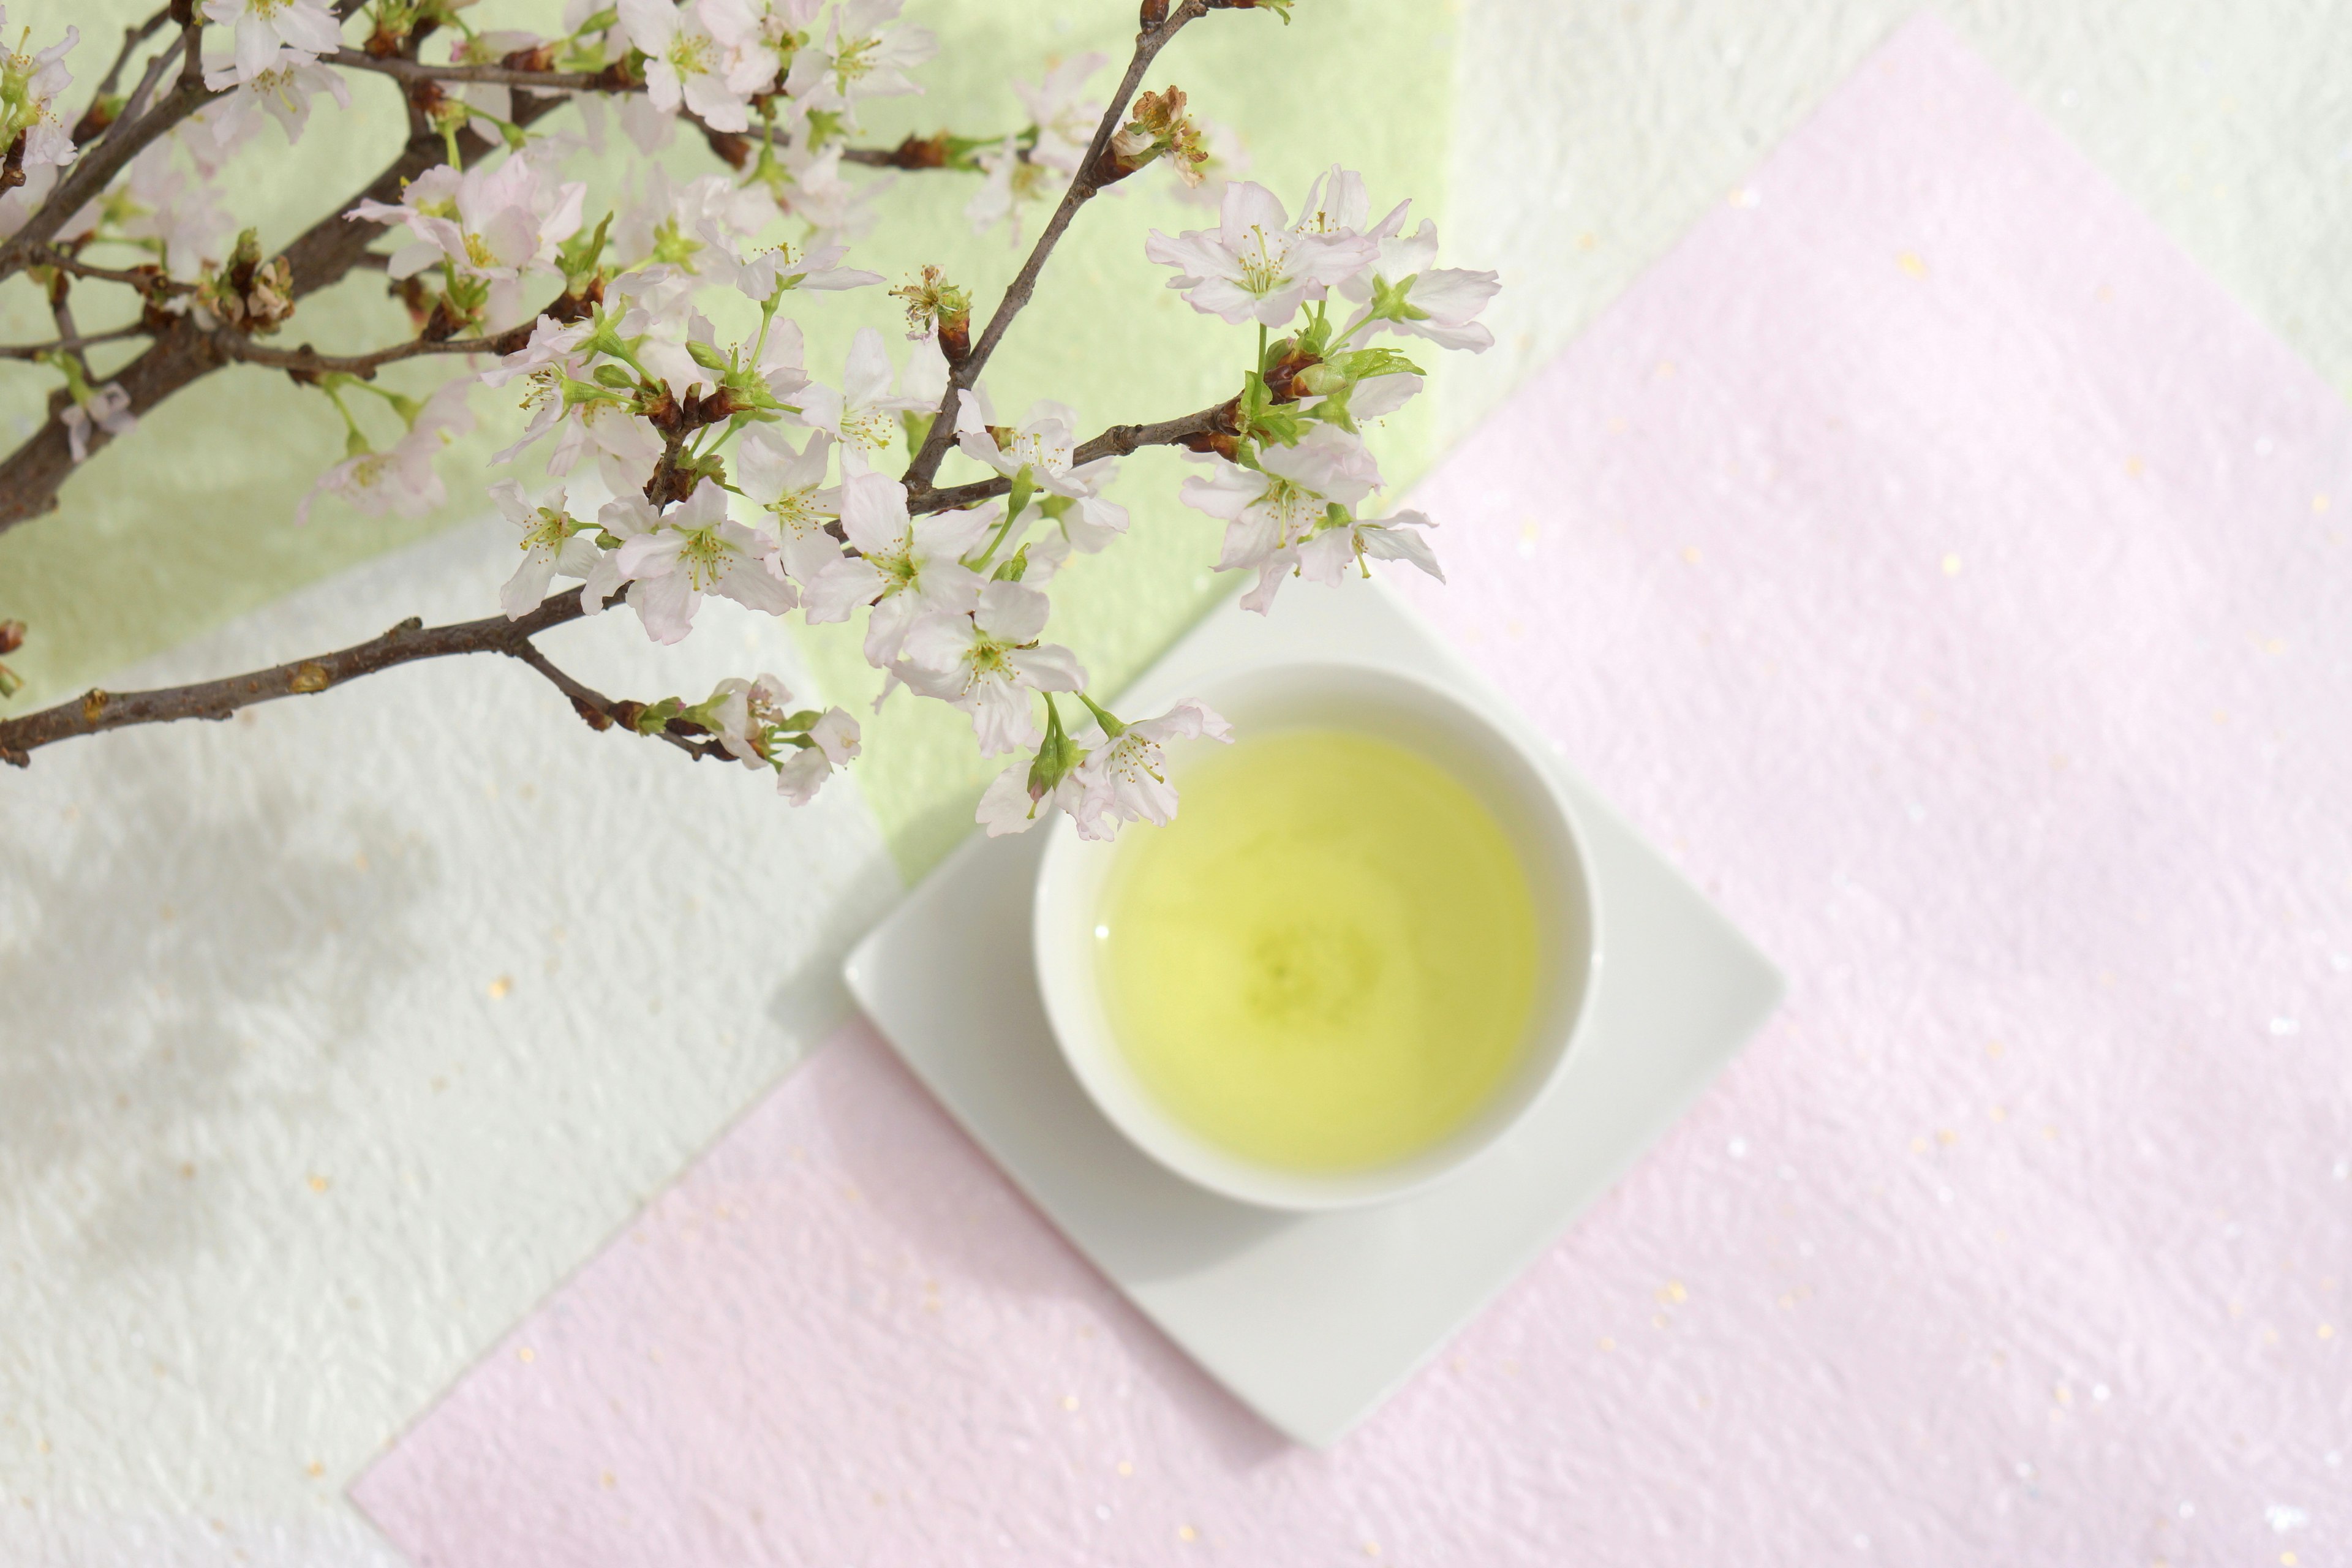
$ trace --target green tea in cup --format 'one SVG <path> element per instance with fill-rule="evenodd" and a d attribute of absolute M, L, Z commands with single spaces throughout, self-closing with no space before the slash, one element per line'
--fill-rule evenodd
<path fill-rule="evenodd" d="M 1181 814 L 1168 827 L 1129 826 L 1102 887 L 1094 931 L 1097 981 L 1111 1033 L 1139 1084 L 1170 1117 L 1202 1139 L 1251 1162 L 1304 1172 L 1339 1172 L 1388 1164 L 1441 1142 L 1478 1113 L 1518 1062 L 1537 995 L 1539 945 L 1535 901 L 1510 840 L 1486 804 L 1434 761 L 1384 740 L 1346 730 L 1303 729 L 1251 736 L 1184 769 Z"/>

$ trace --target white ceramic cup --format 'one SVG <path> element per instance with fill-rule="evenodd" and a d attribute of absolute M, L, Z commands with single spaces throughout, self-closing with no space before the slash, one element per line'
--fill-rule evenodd
<path fill-rule="evenodd" d="M 1276 1209 L 1306 1211 L 1353 1206 L 1393 1198 L 1444 1178 L 1506 1135 L 1556 1081 L 1584 1025 L 1601 960 L 1601 923 L 1589 862 L 1570 809 L 1546 766 L 1515 733 L 1475 704 L 1409 676 L 1354 664 L 1292 663 L 1239 670 L 1192 684 L 1189 690 L 1234 723 L 1237 743 L 1287 730 L 1336 729 L 1364 734 L 1424 756 L 1459 781 L 1495 816 L 1527 877 L 1538 922 L 1538 976 L 1526 1037 L 1512 1071 L 1467 1122 L 1433 1145 L 1380 1166 L 1329 1173 L 1294 1170 L 1248 1159 L 1197 1135 L 1163 1110 L 1139 1079 L 1113 1035 L 1100 992 L 1095 937 L 1105 882 L 1120 844 L 1084 840 L 1066 816 L 1056 821 L 1038 874 L 1033 911 L 1034 952 L 1045 1010 L 1066 1062 L 1103 1114 L 1138 1146 L 1172 1172 L 1230 1198 Z M 1206 742 L 1178 742 L 1169 763 L 1181 790 L 1182 772 L 1212 748 Z"/>

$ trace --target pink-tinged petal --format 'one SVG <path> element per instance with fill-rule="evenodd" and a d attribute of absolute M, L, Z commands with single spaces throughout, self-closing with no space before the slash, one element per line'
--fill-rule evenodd
<path fill-rule="evenodd" d="M 850 406 L 865 407 L 873 405 L 887 396 L 893 372 L 882 335 L 877 330 L 867 326 L 855 332 L 846 363 L 844 390 L 845 400 Z"/>
<path fill-rule="evenodd" d="M 1288 227 L 1288 219 L 1280 203 L 1267 188 L 1252 181 L 1232 181 L 1225 189 L 1221 210 L 1221 237 L 1227 249 L 1237 249 L 1249 239 L 1253 226 L 1270 234 Z"/>
<path fill-rule="evenodd" d="M 1259 565 L 1257 584 L 1238 601 L 1243 608 L 1261 614 L 1268 612 L 1283 583 L 1296 566 L 1295 552 L 1285 551 L 1277 553 Z"/>
<path fill-rule="evenodd" d="M 679 19 L 672 0 L 617 0 L 618 17 L 633 46 L 649 56 L 658 58 L 677 31 Z"/>
<path fill-rule="evenodd" d="M 1360 534 L 1364 552 L 1377 558 L 1407 561 L 1442 583 L 1445 579 L 1427 536 L 1415 528 L 1432 526 L 1423 514 L 1409 511 L 1400 513 L 1380 524 L 1364 526 Z"/>
<path fill-rule="evenodd" d="M 1346 572 L 1354 563 L 1354 531 L 1347 526 L 1324 531 L 1307 542 L 1297 551 L 1299 574 L 1305 580 L 1328 586 L 1339 586 L 1342 582 Z"/>
<path fill-rule="evenodd" d="M 1018 644 L 1034 640 L 1042 631 L 1050 616 L 1050 602 L 1046 595 L 1027 584 L 1008 580 L 991 582 L 982 591 L 974 615 L 975 624 L 983 631 L 1001 641 Z"/>
<path fill-rule="evenodd" d="M 677 560 L 686 542 L 686 536 L 675 530 L 662 529 L 626 538 L 617 552 L 617 564 L 624 577 L 632 580 L 669 574 L 675 570 Z"/>
<path fill-rule="evenodd" d="M 702 595 L 691 588 L 686 574 L 674 572 L 657 577 L 636 581 L 629 590 L 628 602 L 637 613 L 648 636 L 663 645 L 678 643 L 688 635 Z"/>
<path fill-rule="evenodd" d="M 744 100 L 730 90 L 724 79 L 715 73 L 699 72 L 684 81 L 682 96 L 687 105 L 717 131 L 740 132 L 749 129 L 748 109 Z"/>
<path fill-rule="evenodd" d="M 556 558 L 556 570 L 560 574 L 583 578 L 593 574 L 602 559 L 602 553 L 589 539 L 581 535 L 573 535 L 567 538 L 559 548 Z"/>
<path fill-rule="evenodd" d="M 1495 271 L 1449 268 L 1422 272 L 1416 276 L 1408 296 L 1410 303 L 1443 325 L 1458 326 L 1478 313 L 1499 290 L 1498 276 Z"/>
<path fill-rule="evenodd" d="M 888 595 L 877 602 L 869 616 L 863 651 L 870 666 L 887 670 L 898 662 L 908 632 L 928 611 L 916 596 L 901 593 Z"/>
<path fill-rule="evenodd" d="M 815 796 L 831 775 L 832 767 L 822 751 L 811 748 L 799 750 L 777 769 L 778 791 L 793 806 L 806 805 Z"/>
<path fill-rule="evenodd" d="M 975 683 L 968 691 L 964 700 L 958 704 L 970 713 L 983 758 L 1034 747 L 1042 738 L 1027 691 L 1001 679 L 987 679 Z"/>
<path fill-rule="evenodd" d="M 975 641 L 973 623 L 968 615 L 950 612 L 923 612 L 906 627 L 894 655 L 911 663 L 926 674 L 947 675 L 953 673 L 969 661 Z M 963 683 L 961 673 L 937 694 L 950 695 Z"/>
<path fill-rule="evenodd" d="M 1434 321 L 1392 321 L 1385 324 L 1398 333 L 1421 337 L 1447 349 L 1482 353 L 1492 346 L 1495 341 L 1490 331 L 1481 323 L 1470 322 L 1454 326 L 1446 326 Z"/>
<path fill-rule="evenodd" d="M 812 625 L 845 622 L 855 609 L 874 602 L 887 582 L 872 563 L 862 559 L 839 558 L 827 564 L 812 579 L 804 579 L 803 616 Z"/>
<path fill-rule="evenodd" d="M 982 794 L 975 816 L 991 838 L 1026 831 L 1044 817 L 1053 815 L 1054 800 L 1050 795 L 1045 802 L 1032 801 L 1027 791 L 1028 766 L 1018 762 L 1001 772 Z"/>
<path fill-rule="evenodd" d="M 500 594 L 501 607 L 509 620 L 517 620 L 527 615 L 546 597 L 552 576 L 554 563 L 551 556 L 541 549 L 527 550 L 517 570 L 502 587 Z"/>
<path fill-rule="evenodd" d="M 856 720 L 843 709 L 835 706 L 828 708 L 807 733 L 834 765 L 844 765 L 861 754 L 861 730 Z"/>
<path fill-rule="evenodd" d="M 1036 689 L 1050 691 L 1077 691 L 1087 685 L 1085 668 L 1071 649 L 1060 645 L 1042 645 L 1036 648 L 1017 650 L 1006 655 L 1008 664 Z"/>
<path fill-rule="evenodd" d="M 881 474 L 869 472 L 847 477 L 842 485 L 841 522 L 852 543 L 867 553 L 893 552 L 906 546 L 909 525 L 904 485 Z"/>
<path fill-rule="evenodd" d="M 1370 377 L 1357 384 L 1349 395 L 1348 405 L 1350 416 L 1359 422 L 1380 418 L 1396 411 L 1423 388 L 1423 378 L 1406 372 Z"/>
<path fill-rule="evenodd" d="M 1234 282 L 1222 279 L 1211 278 L 1202 281 L 1186 294 L 1187 302 L 1200 312 L 1217 316 L 1231 324 L 1238 325 L 1254 318 L 1261 310 L 1258 299 Z M 1303 287 L 1290 290 L 1290 302 L 1276 320 L 1276 325 L 1296 310 L 1298 300 L 1303 295 Z"/>
<path fill-rule="evenodd" d="M 800 600 L 794 585 L 782 575 L 781 569 L 761 560 L 740 560 L 713 586 L 711 591 L 755 611 L 779 616 L 795 607 Z"/>

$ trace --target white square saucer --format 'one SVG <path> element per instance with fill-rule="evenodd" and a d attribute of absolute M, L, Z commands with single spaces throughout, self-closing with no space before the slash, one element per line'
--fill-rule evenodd
<path fill-rule="evenodd" d="M 856 948 L 845 965 L 849 990 L 919 1078 L 1032 1201 L 1147 1315 L 1234 1394 L 1292 1439 L 1324 1447 L 1361 1419 L 1537 1257 L 1683 1111 L 1778 1005 L 1783 983 L 1767 960 L 1535 737 L 1529 749 L 1553 761 L 1585 839 L 1603 914 L 1604 953 L 1587 1029 L 1553 1088 L 1504 1140 L 1436 1186 L 1387 1205 L 1317 1214 L 1284 1214 L 1241 1205 L 1189 1184 L 1143 1154 L 1098 1113 L 1064 1062 L 1044 1014 L 1030 952 L 1032 892 L 1047 835 L 1042 829 L 993 840 L 975 833 Z M 1298 658 L 1402 669 L 1454 689 L 1526 739 L 1531 729 L 1431 629 L 1379 584 L 1355 581 L 1337 590 L 1293 587 L 1267 617 L 1221 605 L 1119 699 L 1122 709 L 1152 713 L 1212 671 Z"/>

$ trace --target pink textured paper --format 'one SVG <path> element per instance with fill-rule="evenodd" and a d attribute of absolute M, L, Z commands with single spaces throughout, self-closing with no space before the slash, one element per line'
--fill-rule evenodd
<path fill-rule="evenodd" d="M 1684 1562 L 2084 1564 L 2341 1563 L 2352 1527 L 2352 416 L 1933 22 L 1914 25 L 1422 490 L 1454 581 L 1420 602 L 1790 973 L 1790 1005 L 1696 1112 L 1423 1375 L 1330 1455 L 1285 1447 L 1141 1322 L 1010 1190 L 862 1027 L 853 1027 L 746 1120 L 358 1483 L 357 1499 L 420 1563 L 465 1568 L 535 1564 L 1652 1564 Z"/>

